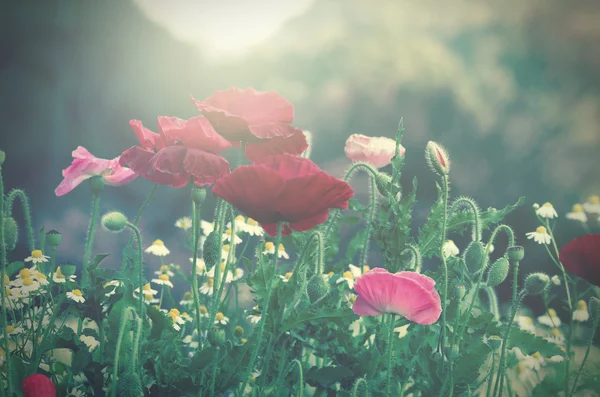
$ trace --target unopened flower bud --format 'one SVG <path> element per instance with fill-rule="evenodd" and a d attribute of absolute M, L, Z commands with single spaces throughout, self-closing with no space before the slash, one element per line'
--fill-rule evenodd
<path fill-rule="evenodd" d="M 487 256 L 485 253 L 485 249 L 482 243 L 478 241 L 472 241 L 465 250 L 463 255 L 463 259 L 465 263 L 471 274 L 475 274 L 481 270 L 483 261 L 485 261 Z"/>
<path fill-rule="evenodd" d="M 0 167 L 2 166 L 5 161 L 6 157 L 5 152 L 1 150 L 0 151 Z"/>
<path fill-rule="evenodd" d="M 207 194 L 205 189 L 201 189 L 199 188 L 193 187 L 191 193 L 191 198 L 194 204 L 200 205 L 205 201 L 206 197 Z"/>
<path fill-rule="evenodd" d="M 492 335 L 487 337 L 487 343 L 492 349 L 496 350 L 500 348 L 502 343 L 502 339 L 500 336 L 496 335 Z"/>
<path fill-rule="evenodd" d="M 326 297 L 330 290 L 330 286 L 328 282 L 324 278 L 322 274 L 316 274 L 307 282 L 306 290 L 310 303 L 314 305 Z"/>
<path fill-rule="evenodd" d="M 376 186 L 379 192 L 382 196 L 386 197 L 388 196 L 388 192 L 391 192 L 391 184 L 392 180 L 391 176 L 386 173 L 382 172 L 377 172 L 377 177 L 376 175 L 375 180 Z"/>
<path fill-rule="evenodd" d="M 214 266 L 219 260 L 221 256 L 221 253 L 219 249 L 219 243 L 220 245 L 219 237 L 216 231 L 212 231 L 207 237 L 204 243 L 203 248 L 203 258 L 207 268 Z"/>
<path fill-rule="evenodd" d="M 68 278 L 76 273 L 76 266 L 71 264 L 64 264 L 59 267 L 60 268 L 60 272 L 66 277 L 64 278 Z"/>
<path fill-rule="evenodd" d="M 225 344 L 226 340 L 226 334 L 224 330 L 220 328 L 218 328 L 214 327 L 208 334 L 208 339 L 212 346 L 222 346 Z"/>
<path fill-rule="evenodd" d="M 240 326 L 239 325 L 235 327 L 234 331 L 234 335 L 239 338 L 240 336 L 241 338 L 244 334 L 244 329 Z"/>
<path fill-rule="evenodd" d="M 18 225 L 13 217 L 4 217 L 4 240 L 6 245 L 6 249 L 9 251 L 15 250 L 18 237 Z"/>
<path fill-rule="evenodd" d="M 452 345 L 445 348 L 446 355 L 447 357 L 451 357 L 453 360 L 457 359 L 460 355 L 460 350 L 458 345 L 456 344 Z"/>
<path fill-rule="evenodd" d="M 127 218 L 120 212 L 114 211 L 106 214 L 102 217 L 101 222 L 104 228 L 105 228 L 109 231 L 117 233 L 122 231 L 126 227 L 127 223 Z"/>
<path fill-rule="evenodd" d="M 448 154 L 446 150 L 441 146 L 433 141 L 429 141 L 426 147 L 425 152 L 425 157 L 428 165 L 432 170 L 440 175 L 448 175 L 450 170 L 450 162 Z"/>
<path fill-rule="evenodd" d="M 538 295 L 542 293 L 547 287 L 550 281 L 548 275 L 541 273 L 533 273 L 526 277 L 525 284 L 525 290 L 528 295 Z"/>
<path fill-rule="evenodd" d="M 589 303 L 590 312 L 591 316 L 595 319 L 596 316 L 600 316 L 600 299 L 596 297 L 591 297 Z"/>
<path fill-rule="evenodd" d="M 487 286 L 494 287 L 505 281 L 509 271 L 509 261 L 504 256 L 495 261 L 491 266 L 488 272 Z"/>
<path fill-rule="evenodd" d="M 89 181 L 91 189 L 94 194 L 98 194 L 100 193 L 104 190 L 104 186 L 105 184 L 103 179 L 99 176 L 95 176 L 91 178 L 90 177 Z"/>
<path fill-rule="evenodd" d="M 454 289 L 454 292 L 456 299 L 461 300 L 466 294 L 466 286 L 463 284 L 457 284 Z"/>
<path fill-rule="evenodd" d="M 51 230 L 46 233 L 46 241 L 49 245 L 53 246 L 57 246 L 61 244 L 62 238 L 62 234 L 55 230 Z"/>
<path fill-rule="evenodd" d="M 524 248 L 521 246 L 512 246 L 507 249 L 507 255 L 510 261 L 513 262 L 519 262 L 523 260 L 524 256 Z"/>

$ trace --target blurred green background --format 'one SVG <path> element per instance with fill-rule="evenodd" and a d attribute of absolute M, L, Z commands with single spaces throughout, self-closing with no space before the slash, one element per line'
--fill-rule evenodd
<path fill-rule="evenodd" d="M 600 147 L 600 3 L 596 0 L 498 0 L 362 1 L 354 0 L 250 1 L 43 1 L 3 1 L 0 6 L 0 147 L 8 153 L 4 174 L 6 187 L 23 187 L 30 193 L 37 227 L 56 228 L 67 236 L 61 250 L 65 260 L 80 261 L 90 201 L 87 183 L 63 198 L 53 196 L 63 170 L 71 161 L 71 151 L 81 144 L 99 157 L 112 158 L 137 142 L 127 122 L 138 118 L 154 131 L 157 115 L 189 117 L 199 114 L 188 97 L 206 98 L 215 90 L 235 86 L 278 91 L 295 105 L 295 126 L 314 132 L 313 161 L 339 178 L 348 164 L 342 146 L 351 133 L 393 137 L 399 118 L 404 117 L 407 162 L 403 181 L 408 187 L 413 176 L 419 177 L 419 203 L 414 224 L 420 225 L 435 197 L 434 177 L 426 167 L 422 151 L 427 141 L 435 140 L 447 147 L 453 160 L 452 193 L 475 197 L 482 207 L 501 207 L 526 195 L 527 204 L 507 219 L 517 227 L 517 241 L 527 244 L 524 234 L 537 226 L 530 204 L 551 201 L 560 213 L 558 238 L 561 245 L 584 231 L 561 216 L 575 203 L 599 191 L 598 162 Z M 148 242 L 158 237 L 174 247 L 182 237 L 172 223 L 188 212 L 188 191 L 161 188 L 142 226 Z M 107 188 L 102 199 L 102 211 L 118 208 L 133 216 L 152 184 L 140 178 L 124 188 Z M 116 237 L 100 233 L 95 251 L 100 253 L 123 246 Z M 550 266 L 541 247 L 528 244 L 532 268 Z M 359 198 L 366 198 L 366 183 L 358 177 L 353 184 Z M 171 260 L 187 264 L 186 255 Z"/>

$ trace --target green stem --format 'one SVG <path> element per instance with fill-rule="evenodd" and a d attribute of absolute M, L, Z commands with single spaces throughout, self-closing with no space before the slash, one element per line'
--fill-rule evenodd
<path fill-rule="evenodd" d="M 570 394 L 573 395 L 577 388 L 578 381 L 580 376 L 583 371 L 584 367 L 589 355 L 594 339 L 595 335 L 600 319 L 600 310 L 596 310 L 596 313 L 593 313 L 594 319 L 593 323 L 592 332 L 589 342 L 588 342 L 585 354 L 575 378 L 572 389 Z"/>
<path fill-rule="evenodd" d="M 117 397 L 118 370 L 119 368 L 120 351 L 123 338 L 125 333 L 125 329 L 130 312 L 135 313 L 131 307 L 125 307 L 122 312 L 118 336 L 116 344 L 114 360 L 113 374 L 112 378 L 111 395 L 113 397 Z"/>
<path fill-rule="evenodd" d="M 438 348 L 443 357 L 445 354 L 444 350 L 446 331 L 446 317 L 448 281 L 448 269 L 445 256 L 443 250 L 443 245 L 446 240 L 446 231 L 448 211 L 447 207 L 448 201 L 448 178 L 446 174 L 442 176 L 444 199 L 443 203 L 444 209 L 442 221 L 441 238 L 440 254 L 444 270 L 444 274 L 442 294 L 442 320 L 438 345 Z"/>
<path fill-rule="evenodd" d="M 89 289 L 88 272 L 88 268 L 90 263 L 91 252 L 95 234 L 96 225 L 99 213 L 99 195 L 93 192 L 92 212 L 88 230 L 86 240 L 85 252 L 83 261 L 82 278 L 82 287 L 85 289 Z"/>
<path fill-rule="evenodd" d="M 7 375 L 7 384 L 8 396 L 12 397 L 13 393 L 12 376 L 12 366 L 8 341 L 8 330 L 7 332 L 8 323 L 5 300 L 5 282 L 7 261 L 6 246 L 4 234 L 4 216 L 0 216 L 0 265 L 2 273 L 0 277 L 0 299 L 3 330 L 3 348 L 6 360 Z M 0 164 L 0 215 L 4 214 L 4 189 L 2 173 L 2 167 Z"/>
<path fill-rule="evenodd" d="M 392 363 L 393 359 L 394 349 L 394 314 L 390 312 L 389 317 L 389 326 L 387 346 L 387 372 L 386 393 L 386 397 L 391 396 L 392 382 L 392 371 L 393 367 Z"/>
<path fill-rule="evenodd" d="M 414 260 L 414 266 L 412 266 L 410 270 L 414 271 L 418 273 L 421 271 L 422 263 L 422 258 L 420 252 L 417 247 L 411 244 L 407 244 L 407 248 L 402 252 L 409 251 L 413 254 L 412 255 Z"/>
<path fill-rule="evenodd" d="M 143 269 L 143 256 L 142 239 L 141 234 L 138 228 L 133 223 L 127 222 L 126 226 L 133 230 L 135 234 L 138 246 L 137 249 L 138 259 L 137 257 L 138 265 L 138 276 L 139 292 L 138 296 L 139 306 L 139 310 L 138 314 L 141 318 L 144 312 L 144 303 L 143 288 L 144 284 Z"/>
<path fill-rule="evenodd" d="M 28 238 L 29 247 L 30 251 L 35 250 L 35 243 L 33 230 L 31 218 L 31 211 L 28 198 L 24 191 L 19 189 L 14 189 L 6 196 L 6 205 L 5 212 L 7 216 L 11 216 L 12 212 L 12 208 L 14 200 L 18 197 L 21 201 L 24 217 L 26 225 Z"/>
<path fill-rule="evenodd" d="M 358 397 L 358 393 L 360 389 L 361 385 L 362 386 L 364 387 L 365 395 L 366 396 L 368 397 L 368 386 L 367 382 L 364 378 L 360 378 L 355 381 L 351 397 Z"/>
<path fill-rule="evenodd" d="M 360 268 L 361 274 L 363 274 L 367 259 L 368 248 L 370 239 L 372 225 L 375 212 L 376 204 L 376 185 L 375 176 L 372 174 L 370 178 L 371 182 L 370 193 L 370 209 L 368 218 L 366 226 L 366 231 L 365 236 L 363 242 L 363 248 L 361 258 L 361 262 Z"/>
<path fill-rule="evenodd" d="M 454 202 L 449 211 L 449 215 L 451 215 L 458 209 L 462 206 L 466 206 L 470 208 L 474 215 L 473 236 L 473 241 L 481 241 L 481 227 L 480 222 L 479 210 L 477 206 L 474 201 L 470 199 L 465 197 L 461 197 Z"/>
<path fill-rule="evenodd" d="M 293 366 L 295 365 L 298 369 L 299 387 L 297 395 L 297 397 L 302 397 L 304 396 L 303 379 L 303 371 L 302 364 L 299 360 L 295 359 L 290 363 L 290 366 L 287 372 L 291 372 Z"/>
<path fill-rule="evenodd" d="M 194 203 L 192 207 L 192 223 L 193 251 L 192 274 L 192 291 L 194 302 L 196 322 L 196 328 L 199 340 L 202 334 L 201 329 L 201 324 L 200 303 L 197 273 L 197 267 L 196 265 L 198 257 L 198 245 L 200 234 L 200 205 Z"/>
<path fill-rule="evenodd" d="M 492 386 L 494 377 L 493 376 L 495 369 L 495 365 L 496 351 L 494 348 L 492 351 L 492 360 L 491 367 L 489 371 L 488 385 L 487 386 L 486 393 L 485 397 L 490 397 L 491 388 Z"/>
<path fill-rule="evenodd" d="M 134 220 L 133 225 L 137 226 L 142 215 L 146 208 L 150 202 L 158 185 L 159 184 L 155 184 L 147 196 L 139 210 Z M 125 270 L 127 266 L 127 256 L 124 255 L 122 261 L 122 270 Z M 131 247 L 133 243 L 134 233 L 132 233 L 127 244 L 127 247 Z"/>
<path fill-rule="evenodd" d="M 221 282 L 217 284 L 217 280 L 216 275 L 218 270 L 220 270 L 220 261 L 218 265 L 215 269 L 215 284 L 213 292 L 213 301 L 215 306 L 214 310 L 211 309 L 214 314 L 210 318 L 209 324 L 212 324 L 220 303 L 220 297 L 222 296 L 223 290 L 227 280 L 227 276 L 229 271 L 230 265 L 233 261 L 236 246 L 235 244 L 236 228 L 234 218 L 234 212 L 232 207 L 229 207 L 230 211 L 230 218 L 232 219 L 231 226 L 231 230 L 230 248 L 226 260 Z"/>
<path fill-rule="evenodd" d="M 498 301 L 497 296 L 493 288 L 494 287 L 486 286 L 483 289 L 486 293 L 488 299 L 489 309 L 492 314 L 493 314 L 496 321 L 499 320 L 499 316 Z"/>
<path fill-rule="evenodd" d="M 139 354 L 139 348 L 142 331 L 143 323 L 141 316 L 136 316 L 136 332 L 134 338 L 134 342 L 132 352 L 132 361 L 130 371 L 140 375 L 141 372 L 137 370 L 137 362 Z"/>

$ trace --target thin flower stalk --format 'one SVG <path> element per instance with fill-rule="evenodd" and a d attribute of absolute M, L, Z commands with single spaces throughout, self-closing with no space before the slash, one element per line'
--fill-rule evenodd
<path fill-rule="evenodd" d="M 386 393 L 386 397 L 392 396 L 392 371 L 393 367 L 394 347 L 394 319 L 395 315 L 391 312 L 389 315 L 389 325 L 387 345 L 387 370 Z"/>
<path fill-rule="evenodd" d="M 449 189 L 448 178 L 446 174 L 442 175 L 443 189 L 443 211 L 442 222 L 441 237 L 440 254 L 444 271 L 444 276 L 443 280 L 441 301 L 442 303 L 442 319 L 438 347 L 438 351 L 444 356 L 444 349 L 446 337 L 446 313 L 448 293 L 448 267 L 446 262 L 446 258 L 444 254 L 443 244 L 446 240 L 446 232 L 448 212 L 448 199 Z"/>
<path fill-rule="evenodd" d="M 137 226 L 142 215 L 145 210 L 150 202 L 158 185 L 159 184 L 154 184 L 148 195 L 146 197 L 135 218 L 133 224 Z M 121 270 L 125 270 L 127 266 L 127 256 L 123 255 L 122 264 Z M 132 232 L 130 236 L 129 240 L 126 246 L 131 247 L 133 243 L 134 233 Z"/>
<path fill-rule="evenodd" d="M 24 217 L 27 230 L 29 249 L 31 251 L 35 250 L 35 242 L 32 224 L 31 215 L 31 211 L 28 197 L 24 191 L 19 189 L 12 189 L 6 197 L 5 212 L 4 212 L 6 216 L 10 216 L 12 214 L 13 204 L 15 199 L 19 198 L 21 202 Z"/>
<path fill-rule="evenodd" d="M 2 273 L 0 277 L 0 303 L 3 303 L 1 308 L 3 331 L 3 349 L 6 356 L 7 392 L 8 390 L 8 396 L 13 396 L 12 373 L 12 368 L 10 356 L 10 352 L 8 342 L 8 330 L 7 332 L 8 323 L 5 300 L 6 289 L 4 283 L 6 276 L 7 257 L 4 233 L 4 191 L 4 187 L 2 173 L 2 164 L 0 164 L 0 216 L 0 242 L 0 268 L 2 269 Z"/>
<path fill-rule="evenodd" d="M 140 292 L 138 295 L 139 309 L 139 313 L 141 316 L 144 312 L 144 298 L 142 293 L 144 284 L 143 269 L 143 254 L 142 239 L 141 234 L 137 226 L 127 221 L 126 226 L 129 227 L 135 234 L 138 246 L 137 251 L 138 284 Z"/>
<path fill-rule="evenodd" d="M 575 377 L 573 385 L 571 390 L 570 395 L 574 395 L 577 389 L 578 382 L 584 367 L 589 356 L 594 339 L 600 320 L 600 306 L 597 306 L 596 311 L 593 315 L 593 321 L 592 332 L 588 343 L 586 349 L 583 359 Z"/>
<path fill-rule="evenodd" d="M 86 240 L 85 250 L 83 262 L 82 277 L 81 279 L 83 288 L 88 289 L 89 287 L 89 280 L 88 267 L 90 266 L 90 262 L 91 252 L 94 240 L 96 226 L 99 215 L 99 197 L 98 193 L 94 192 L 92 200 L 92 209 L 90 221 L 87 233 Z"/>

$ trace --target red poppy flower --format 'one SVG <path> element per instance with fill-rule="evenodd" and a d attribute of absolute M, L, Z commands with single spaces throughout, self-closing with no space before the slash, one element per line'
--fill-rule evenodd
<path fill-rule="evenodd" d="M 260 143 L 248 143 L 245 148 L 245 154 L 249 161 L 253 162 L 257 162 L 266 157 L 281 154 L 288 154 L 297 155 L 302 153 L 309 147 L 304 133 L 300 130 L 298 131 L 289 137 L 277 137 L 270 139 L 261 141 Z"/>
<path fill-rule="evenodd" d="M 289 137 L 301 130 L 290 125 L 294 117 L 293 105 L 280 95 L 274 92 L 259 92 L 252 88 L 240 89 L 235 87 L 225 90 L 217 91 L 210 97 L 201 101 L 191 97 L 195 105 L 210 122 L 217 132 L 230 141 L 242 141 L 252 143 L 258 143 L 262 139 L 269 139 L 277 137 Z"/>
<path fill-rule="evenodd" d="M 136 120 L 130 121 L 130 125 L 140 142 L 140 146 L 134 146 L 127 150 L 121 155 L 120 164 L 128 166 L 134 171 L 143 177 L 156 183 L 178 187 L 184 187 L 193 176 L 195 185 L 204 186 L 212 184 L 218 179 L 229 172 L 229 163 L 217 154 L 230 147 L 231 143 L 216 133 L 206 118 L 201 116 L 185 120 L 174 117 L 168 117 L 160 116 L 158 120 L 160 134 L 156 134 L 144 127 L 140 121 Z"/>
<path fill-rule="evenodd" d="M 54 385 L 52 381 L 47 377 L 41 374 L 33 374 L 24 379 L 22 386 L 22 392 L 25 397 L 56 397 L 56 390 Z"/>
<path fill-rule="evenodd" d="M 590 283 L 600 287 L 600 234 L 589 234 L 572 240 L 561 249 L 559 256 L 560 261 L 568 272 L 584 279 Z"/>
<path fill-rule="evenodd" d="M 268 157 L 252 165 L 239 167 L 230 174 L 218 180 L 213 189 L 213 193 L 227 201 L 251 218 L 255 219 L 272 236 L 276 235 L 277 223 L 286 222 L 282 235 L 289 235 L 292 229 L 298 231 L 306 231 L 327 220 L 330 208 L 348 209 L 348 201 L 355 193 L 346 182 L 333 177 L 321 170 L 310 160 L 287 154 Z"/>

